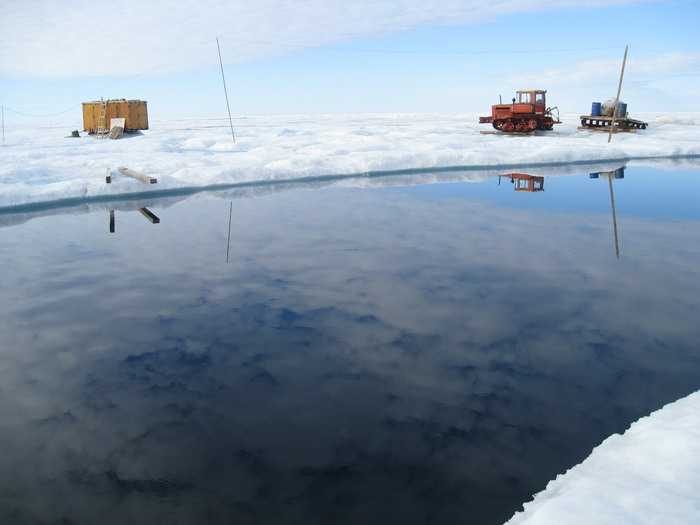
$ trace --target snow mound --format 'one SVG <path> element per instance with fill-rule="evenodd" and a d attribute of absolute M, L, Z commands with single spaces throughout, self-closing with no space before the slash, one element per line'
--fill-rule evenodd
<path fill-rule="evenodd" d="M 611 145 L 604 133 L 578 130 L 578 115 L 563 115 L 564 124 L 552 131 L 523 136 L 497 135 L 489 125 L 479 125 L 477 115 L 385 114 L 381 115 L 309 115 L 274 117 L 250 117 L 236 122 L 238 144 L 233 144 L 226 119 L 209 119 L 178 121 L 152 121 L 150 131 L 116 141 L 65 137 L 74 126 L 42 128 L 17 128 L 9 121 L 6 144 L 0 151 L 3 161 L 0 165 L 0 207 L 58 200 L 178 188 L 276 181 L 284 181 L 333 175 L 352 175 L 410 169 L 429 170 L 436 168 L 488 168 L 667 157 L 676 158 L 700 155 L 700 119 L 696 114 L 645 115 L 651 128 L 635 133 L 616 135 Z M 126 166 L 158 178 L 158 186 L 146 188 L 136 181 L 121 179 L 114 171 L 117 166 Z M 104 180 L 107 169 L 113 170 L 114 184 L 106 185 Z"/>
<path fill-rule="evenodd" d="M 614 435 L 599 445 L 585 461 L 549 483 L 545 490 L 535 496 L 533 501 L 524 505 L 524 512 L 518 513 L 505 525 L 582 525 L 669 524 L 679 525 L 700 523 L 700 406 L 700 391 L 635 422 L 623 435 Z"/>

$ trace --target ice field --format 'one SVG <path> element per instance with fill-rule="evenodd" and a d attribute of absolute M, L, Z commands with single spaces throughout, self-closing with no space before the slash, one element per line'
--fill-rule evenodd
<path fill-rule="evenodd" d="M 227 119 L 186 119 L 151 122 L 151 130 L 115 141 L 87 136 L 66 138 L 80 123 L 72 122 L 39 128 L 7 122 L 5 146 L 0 150 L 0 207 L 65 199 L 191 187 L 263 182 L 343 175 L 375 174 L 397 170 L 430 170 L 438 168 L 497 169 L 516 166 L 551 165 L 574 162 L 684 157 L 700 155 L 700 116 L 695 114 L 655 115 L 632 115 L 649 121 L 649 129 L 636 133 L 615 134 L 612 144 L 607 144 L 607 133 L 578 130 L 578 115 L 562 115 L 563 124 L 556 126 L 554 131 L 525 136 L 499 135 L 488 125 L 479 125 L 477 114 L 401 114 L 343 115 L 339 114 L 236 118 L 237 143 L 233 145 Z M 158 179 L 158 185 L 150 186 L 118 176 L 116 168 L 126 166 Z M 107 169 L 114 175 L 114 184 L 104 184 Z"/>

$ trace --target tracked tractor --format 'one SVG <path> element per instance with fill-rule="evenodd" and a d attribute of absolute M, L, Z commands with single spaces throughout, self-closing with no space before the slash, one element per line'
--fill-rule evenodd
<path fill-rule="evenodd" d="M 546 90 L 518 90 L 511 104 L 498 104 L 492 106 L 492 115 L 487 117 L 480 117 L 479 123 L 491 123 L 496 130 L 507 133 L 527 133 L 539 130 L 552 130 L 555 124 L 560 124 L 558 107 L 549 108 L 546 104 Z"/>

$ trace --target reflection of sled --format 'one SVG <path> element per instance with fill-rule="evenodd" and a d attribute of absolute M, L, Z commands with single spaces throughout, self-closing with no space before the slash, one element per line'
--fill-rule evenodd
<path fill-rule="evenodd" d="M 537 192 L 544 191 L 544 177 L 540 176 L 536 176 L 520 173 L 512 173 L 503 175 L 504 176 L 509 178 L 511 183 L 514 184 L 514 190 L 517 192 Z M 500 184 L 501 176 L 499 176 L 499 186 Z"/>
<path fill-rule="evenodd" d="M 601 176 L 608 177 L 612 177 L 616 179 L 625 179 L 625 168 L 624 166 L 615 170 L 603 172 L 590 173 L 589 178 L 593 179 L 597 179 Z"/>

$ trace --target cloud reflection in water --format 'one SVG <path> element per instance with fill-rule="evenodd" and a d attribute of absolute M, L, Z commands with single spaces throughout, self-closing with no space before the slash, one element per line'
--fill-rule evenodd
<path fill-rule="evenodd" d="M 230 264 L 225 263 L 229 202 L 197 197 L 158 211 L 163 223 L 154 228 L 136 213 L 121 213 L 116 235 L 106 234 L 104 213 L 41 218 L 3 230 L 0 349 L 0 519 L 9 523 L 155 522 L 190 523 L 500 523 L 550 478 L 583 459 L 603 438 L 660 406 L 700 387 L 700 360 L 697 356 L 700 238 L 697 222 L 623 218 L 625 251 L 618 262 L 611 247 L 610 217 L 606 214 L 513 208 L 462 196 L 422 196 L 423 189 L 358 190 L 333 188 L 235 200 L 233 208 Z"/>

